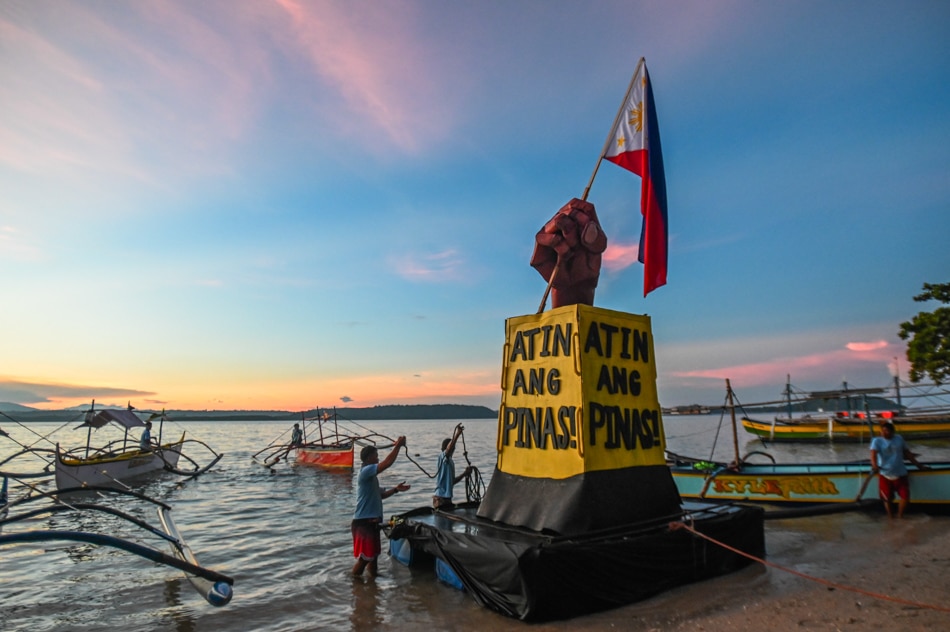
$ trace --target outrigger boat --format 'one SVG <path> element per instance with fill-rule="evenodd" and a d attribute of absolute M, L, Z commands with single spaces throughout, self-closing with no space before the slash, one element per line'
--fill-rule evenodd
<path fill-rule="evenodd" d="M 232 598 L 234 580 L 228 576 L 200 565 L 179 531 L 172 517 L 172 509 L 169 505 L 133 491 L 109 487 L 83 486 L 41 493 L 33 485 L 25 484 L 26 493 L 16 500 L 0 499 L 0 547 L 52 541 L 73 541 L 120 549 L 151 561 L 181 570 L 192 585 L 207 602 L 215 606 L 225 606 Z M 116 535 L 116 524 L 114 518 L 108 522 L 108 534 L 81 530 L 32 528 L 18 531 L 18 527 L 28 523 L 33 524 L 45 515 L 62 514 L 92 514 L 96 512 L 105 513 L 160 539 L 170 547 L 171 555 L 153 547 Z M 155 505 L 162 527 L 157 527 L 116 508 L 100 502 L 86 502 L 92 498 L 107 497 L 120 496 L 124 505 L 136 500 Z M 3 481 L 3 489 L 6 495 L 7 475 L 0 471 Z M 85 519 L 82 524 L 86 526 L 91 522 Z M 60 525 L 63 521 L 52 522 Z"/>
<path fill-rule="evenodd" d="M 87 428 L 87 438 L 85 446 L 64 451 L 56 444 L 56 485 L 60 489 L 79 486 L 125 485 L 129 482 L 160 471 L 168 471 L 179 475 L 192 477 L 200 475 L 215 465 L 224 456 L 213 450 L 203 442 L 192 439 L 186 440 L 184 431 L 177 441 L 162 443 L 162 429 L 166 417 L 164 413 L 152 413 L 147 421 L 159 420 L 158 444 L 148 449 L 141 449 L 137 437 L 130 441 L 129 432 L 134 428 L 144 428 L 146 424 L 134 411 L 130 404 L 127 409 L 106 409 L 96 410 L 94 406 L 86 413 L 84 422 L 78 428 Z M 98 447 L 92 447 L 92 431 L 100 429 L 112 423 L 124 430 L 123 436 Z M 214 458 L 203 467 L 182 451 L 186 442 L 199 444 L 208 450 Z M 194 467 L 187 469 L 179 469 L 178 464 L 182 456 Z"/>
<path fill-rule="evenodd" d="M 681 498 L 702 501 L 751 503 L 785 508 L 766 512 L 766 518 L 790 516 L 795 510 L 805 514 L 880 507 L 877 484 L 870 484 L 873 477 L 868 459 L 842 463 L 777 463 L 769 453 L 757 450 L 740 457 L 736 432 L 735 408 L 731 386 L 727 379 L 727 409 L 731 410 L 733 437 L 736 459 L 729 463 L 715 462 L 667 452 L 667 461 L 680 494 Z M 950 461 L 926 461 L 927 470 L 909 467 L 911 506 L 916 510 L 942 513 L 950 510 Z M 765 458 L 767 463 L 749 463 L 750 458 Z"/>
<path fill-rule="evenodd" d="M 681 497 L 685 499 L 749 503 L 813 509 L 822 505 L 829 511 L 841 511 L 869 507 L 880 508 L 877 485 L 868 484 L 873 478 L 868 460 L 843 463 L 807 463 L 803 464 L 751 463 L 743 459 L 737 463 L 718 463 L 668 453 L 668 462 Z M 912 509 L 945 513 L 950 509 L 950 461 L 927 462 L 928 471 L 908 467 Z M 779 517 L 783 514 L 766 513 L 766 517 Z"/>
<path fill-rule="evenodd" d="M 295 464 L 312 466 L 329 469 L 352 469 L 354 464 L 354 453 L 357 442 L 376 445 L 378 438 L 392 444 L 392 439 L 383 436 L 350 420 L 341 419 L 334 408 L 332 415 L 329 411 L 317 412 L 316 416 L 308 418 L 301 413 L 301 422 L 295 425 L 300 431 L 300 442 L 283 442 L 288 430 L 267 446 L 253 455 L 253 459 L 270 468 L 282 462 L 286 462 L 292 453 Z"/>
<path fill-rule="evenodd" d="M 332 416 L 327 411 L 310 421 L 316 421 L 318 437 L 311 441 L 307 441 L 307 424 L 305 419 L 302 429 L 303 442 L 295 448 L 295 459 L 297 463 L 328 468 L 353 468 L 356 437 L 340 432 L 338 417 L 335 410 Z M 333 425 L 332 433 L 328 430 L 331 420 Z M 323 424 L 327 425 L 326 432 Z"/>
<path fill-rule="evenodd" d="M 892 422 L 897 432 L 908 439 L 921 439 L 950 437 L 950 407 L 943 400 L 939 405 L 913 408 L 904 407 L 902 400 L 909 397 L 939 400 L 949 393 L 945 390 L 936 390 L 928 385 L 912 385 L 913 392 L 909 395 L 902 392 L 899 380 L 895 378 L 893 390 L 897 401 L 894 409 L 872 411 L 868 403 L 868 396 L 888 394 L 889 388 L 850 388 L 846 382 L 841 389 L 794 394 L 790 381 L 786 383 L 784 403 L 787 409 L 786 415 L 774 417 L 771 422 L 754 419 L 746 415 L 742 417 L 741 424 L 746 431 L 764 440 L 784 442 L 808 442 L 823 441 L 846 442 L 869 442 L 872 437 L 880 435 L 880 424 L 886 421 Z M 795 409 L 801 409 L 809 402 L 821 402 L 839 409 L 831 412 L 806 412 L 795 415 Z"/>
<path fill-rule="evenodd" d="M 183 431 L 179 439 L 169 442 L 162 442 L 163 425 L 168 419 L 165 413 L 151 413 L 145 421 L 137 415 L 131 405 L 124 409 L 96 409 L 94 404 L 84 415 L 84 421 L 76 428 L 87 428 L 85 444 L 68 450 L 49 437 L 38 435 L 39 440 L 53 444 L 54 448 L 20 444 L 20 451 L 0 461 L 0 468 L 29 457 L 42 463 L 41 471 L 16 473 L 18 479 L 46 477 L 53 473 L 57 488 L 63 489 L 81 486 L 126 486 L 148 476 L 164 471 L 187 477 L 196 477 L 213 467 L 223 456 L 202 441 L 186 438 Z M 130 430 L 145 427 L 146 422 L 158 421 L 157 443 L 145 450 L 141 449 L 138 436 L 130 437 Z M 203 465 L 184 452 L 185 444 L 197 444 L 210 453 L 210 461 Z M 120 437 L 95 445 L 93 432 L 107 427 L 122 428 Z M 178 466 L 182 458 L 189 463 L 183 467 Z M 33 429 L 22 423 L 15 422 L 35 433 Z"/>
<path fill-rule="evenodd" d="M 766 441 L 787 442 L 817 442 L 822 441 L 845 442 L 861 442 L 868 443 L 874 437 L 880 435 L 880 424 L 888 420 L 894 423 L 897 433 L 908 439 L 946 438 L 950 436 L 950 422 L 942 419 L 931 421 L 918 421 L 913 418 L 900 416 L 873 418 L 860 417 L 854 418 L 835 415 L 822 420 L 801 419 L 790 422 L 781 421 L 765 422 L 742 416 L 741 423 L 746 431 Z"/>

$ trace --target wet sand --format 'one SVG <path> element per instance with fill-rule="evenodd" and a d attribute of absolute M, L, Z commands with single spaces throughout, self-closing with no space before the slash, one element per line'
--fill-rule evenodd
<path fill-rule="evenodd" d="M 789 630 L 905 632 L 950 630 L 950 517 L 913 513 L 901 520 L 890 520 L 881 512 L 855 512 L 766 522 L 767 565 L 757 562 L 735 573 L 703 582 L 686 585 L 632 605 L 568 620 L 530 624 L 507 619 L 486 611 L 469 613 L 468 621 L 458 621 L 449 629 L 461 631 L 473 630 L 549 632 L 620 630 L 634 632 L 785 632 Z M 888 601 L 884 596 L 918 604 Z M 806 577 L 820 578 L 823 584 Z M 927 606 L 947 609 L 942 612 Z"/>
<path fill-rule="evenodd" d="M 778 567 L 757 564 L 733 575 L 677 590 L 627 610 L 636 624 L 627 629 L 665 631 L 700 631 L 869 630 L 903 632 L 915 630 L 950 630 L 950 518 L 911 514 L 901 520 L 890 520 L 881 513 L 816 517 L 767 522 L 768 562 Z M 827 583 L 819 583 L 795 574 L 819 578 Z M 903 603 L 882 598 L 903 599 Z M 927 606 L 945 608 L 942 612 Z"/>

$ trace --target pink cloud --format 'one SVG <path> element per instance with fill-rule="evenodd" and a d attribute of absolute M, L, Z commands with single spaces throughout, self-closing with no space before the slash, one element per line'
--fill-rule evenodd
<path fill-rule="evenodd" d="M 455 281 L 460 279 L 463 262 L 461 258 L 455 250 L 449 249 L 440 252 L 426 255 L 406 255 L 397 258 L 393 258 L 391 262 L 398 275 L 409 280 L 427 282 L 434 282 Z"/>
<path fill-rule="evenodd" d="M 106 11 L 79 4 L 62 5 L 57 11 L 34 15 L 28 28 L 0 19 L 0 39 L 16 42 L 6 77 L 0 121 L 0 161 L 13 164 L 17 169 L 71 174 L 77 182 L 85 182 L 90 173 L 125 176 L 139 181 L 166 182 L 168 177 L 155 174 L 156 167 L 171 167 L 177 171 L 223 170 L 219 149 L 226 142 L 241 136 L 248 126 L 254 109 L 251 95 L 266 81 L 266 66 L 259 62 L 261 42 L 249 41 L 244 24 L 260 25 L 242 17 L 239 11 L 230 11 L 212 26 L 188 9 L 168 2 L 144 5 L 117 5 Z M 146 155 L 140 149 L 146 145 L 152 150 Z"/>
<path fill-rule="evenodd" d="M 602 256 L 603 267 L 610 272 L 614 272 L 625 269 L 638 261 L 639 244 L 627 244 L 614 242 L 609 244 Z"/>
<path fill-rule="evenodd" d="M 852 351 L 859 352 L 869 352 L 879 350 L 888 347 L 888 342 L 881 340 L 877 341 L 869 342 L 853 342 L 847 343 L 846 348 Z"/>
<path fill-rule="evenodd" d="M 774 358 L 758 362 L 691 371 L 670 372 L 670 375 L 679 378 L 704 378 L 721 380 L 727 378 L 734 382 L 749 386 L 760 386 L 784 383 L 787 375 L 799 375 L 815 381 L 836 381 L 851 371 L 857 371 L 866 366 L 876 364 L 890 368 L 894 357 L 903 353 L 902 349 L 885 341 L 878 341 L 871 343 L 847 343 L 844 348 L 799 356 Z"/>
<path fill-rule="evenodd" d="M 393 144 L 407 151 L 416 151 L 430 139 L 444 136 L 450 117 L 450 105 L 432 79 L 432 63 L 423 46 L 425 39 L 412 30 L 416 16 L 415 5 L 387 3 L 387 11 L 368 10 L 359 3 L 303 3 L 296 0 L 277 0 L 292 20 L 297 43 L 319 75 L 329 82 L 345 101 L 346 113 L 340 115 L 349 132 L 363 134 L 369 149 L 376 147 L 382 152 L 386 145 Z"/>

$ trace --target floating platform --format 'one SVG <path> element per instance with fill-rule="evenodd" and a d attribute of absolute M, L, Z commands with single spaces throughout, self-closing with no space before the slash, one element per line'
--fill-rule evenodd
<path fill-rule="evenodd" d="M 506 319 L 495 469 L 483 499 L 447 510 L 422 508 L 395 517 L 388 528 L 391 553 L 404 564 L 434 567 L 441 582 L 462 587 L 483 607 L 525 621 L 564 619 L 640 601 L 674 587 L 730 573 L 765 555 L 763 508 L 683 502 L 665 459 L 665 436 L 656 386 L 656 366 L 650 318 L 579 304 Z"/>
<path fill-rule="evenodd" d="M 481 605 L 504 615 L 527 621 L 564 619 L 637 602 L 675 587 L 731 573 L 751 563 L 749 558 L 672 525 L 687 524 L 698 532 L 745 553 L 760 558 L 765 554 L 763 509 L 755 507 L 686 502 L 680 515 L 571 536 L 555 535 L 507 525 L 477 516 L 478 504 L 461 504 L 448 511 L 422 508 L 394 517 L 386 531 L 390 538 L 390 553 L 405 566 L 435 569 L 441 582 L 463 588 Z"/>

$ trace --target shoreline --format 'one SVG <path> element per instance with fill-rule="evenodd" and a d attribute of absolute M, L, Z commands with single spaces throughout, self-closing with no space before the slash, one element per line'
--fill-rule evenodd
<path fill-rule="evenodd" d="M 637 632 L 782 632 L 786 630 L 870 631 L 939 631 L 950 630 L 950 517 L 911 512 L 904 519 L 888 519 L 882 509 L 766 522 L 766 564 L 755 562 L 736 573 L 672 589 L 644 601 L 575 619 L 529 625 L 519 622 L 507 622 L 494 628 L 498 630 L 529 630 L 533 632 L 624 630 Z"/>
<path fill-rule="evenodd" d="M 650 601 L 651 616 L 637 616 L 642 630 L 685 631 L 787 630 L 868 630 L 902 632 L 909 630 L 950 630 L 950 606 L 947 601 L 950 578 L 950 517 L 911 513 L 902 519 L 889 519 L 880 511 L 857 515 L 786 519 L 766 524 L 767 565 L 756 563 L 730 576 L 679 589 Z"/>
<path fill-rule="evenodd" d="M 499 621 L 496 613 L 473 617 L 473 625 L 463 625 L 454 629 L 529 630 L 533 632 L 600 632 L 604 630 L 628 630 L 632 632 L 784 632 L 788 630 L 847 632 L 942 632 L 950 629 L 950 516 L 914 512 L 913 504 L 904 519 L 888 519 L 882 509 L 766 521 L 766 564 L 755 562 L 735 573 L 675 588 L 643 601 L 573 619 L 529 624 L 512 620 Z"/>

